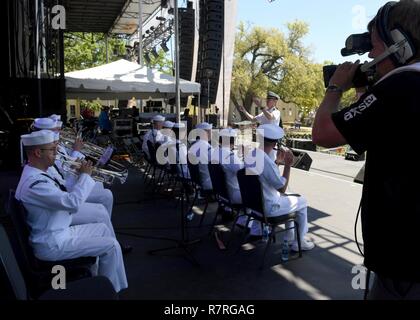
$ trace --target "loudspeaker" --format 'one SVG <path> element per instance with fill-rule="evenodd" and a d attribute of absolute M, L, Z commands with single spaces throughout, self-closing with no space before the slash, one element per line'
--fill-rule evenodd
<path fill-rule="evenodd" d="M 180 78 L 190 81 L 192 80 L 193 60 L 194 53 L 195 29 L 195 10 L 192 8 L 179 8 L 179 18 L 180 22 L 179 27 L 179 34 L 180 48 L 179 52 L 180 70 Z"/>
<path fill-rule="evenodd" d="M 293 150 L 293 154 L 295 158 L 295 160 L 292 166 L 292 167 L 303 170 L 308 171 L 309 171 L 310 168 L 312 163 L 312 158 L 305 152 L 304 152 Z"/>
<path fill-rule="evenodd" d="M 200 22 L 199 43 L 199 47 L 196 78 L 196 82 L 200 83 L 202 88 L 201 99 L 200 101 L 201 107 L 207 107 L 208 104 L 214 104 L 216 100 L 220 73 L 223 49 L 224 27 L 224 0 L 200 0 Z M 210 91 L 208 88 L 210 84 Z"/>

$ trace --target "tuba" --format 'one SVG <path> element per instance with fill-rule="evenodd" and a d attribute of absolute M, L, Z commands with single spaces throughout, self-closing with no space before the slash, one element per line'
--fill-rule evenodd
<path fill-rule="evenodd" d="M 103 184 L 112 185 L 116 178 L 121 184 L 125 183 L 128 176 L 128 171 L 122 172 L 117 172 L 97 167 L 93 167 L 92 175 L 91 176 L 95 181 L 105 183 Z M 57 160 L 61 161 L 62 165 L 62 169 L 67 173 L 77 176 L 79 175 L 79 170 L 81 166 L 81 162 L 74 158 L 64 154 L 65 153 L 58 152 L 57 156 Z"/>

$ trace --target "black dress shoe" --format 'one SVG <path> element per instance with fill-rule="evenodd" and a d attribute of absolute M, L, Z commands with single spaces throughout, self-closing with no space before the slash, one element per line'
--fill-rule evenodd
<path fill-rule="evenodd" d="M 124 245 L 120 244 L 123 255 L 124 254 L 130 253 L 133 249 L 133 247 L 129 245 Z"/>
<path fill-rule="evenodd" d="M 254 242 L 262 240 L 262 235 L 250 235 L 247 237 L 247 241 L 252 242 Z"/>

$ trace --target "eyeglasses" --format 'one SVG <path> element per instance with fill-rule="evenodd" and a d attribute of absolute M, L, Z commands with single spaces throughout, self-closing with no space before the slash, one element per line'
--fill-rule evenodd
<path fill-rule="evenodd" d="M 46 151 L 52 151 L 56 152 L 57 151 L 57 147 L 52 147 L 54 148 L 42 148 L 39 150 Z"/>

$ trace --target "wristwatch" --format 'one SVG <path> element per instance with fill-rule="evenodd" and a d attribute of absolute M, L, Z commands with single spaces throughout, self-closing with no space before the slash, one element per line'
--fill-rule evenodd
<path fill-rule="evenodd" d="M 326 92 L 338 92 L 342 94 L 344 91 L 340 86 L 333 84 L 332 84 L 327 87 Z"/>

